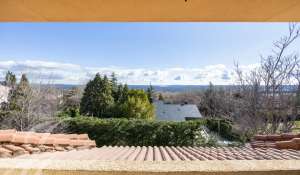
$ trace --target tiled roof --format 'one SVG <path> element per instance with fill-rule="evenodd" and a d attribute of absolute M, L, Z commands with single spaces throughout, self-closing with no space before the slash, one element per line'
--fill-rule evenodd
<path fill-rule="evenodd" d="M 138 147 L 131 147 L 127 146 L 123 147 L 118 147 L 104 146 L 100 148 L 94 148 L 89 150 L 73 151 L 65 152 L 47 153 L 31 155 L 23 155 L 18 158 L 31 159 L 50 159 L 54 158 L 60 160 L 90 160 L 113 161 L 193 161 L 200 160 L 198 161 L 215 160 L 300 160 L 300 151 L 287 149 L 282 150 L 270 148 L 233 147 L 160 147 Z"/>
<path fill-rule="evenodd" d="M 251 146 L 255 148 L 268 148 L 285 149 L 289 149 L 300 150 L 300 133 L 297 134 L 293 133 L 284 133 L 286 134 L 276 135 L 258 135 L 254 136 L 252 143 L 251 141 Z"/>
<path fill-rule="evenodd" d="M 196 105 L 190 104 L 166 104 L 162 101 L 157 101 L 153 102 L 153 104 L 155 107 L 156 116 L 157 120 L 179 121 L 183 121 L 187 119 L 185 118 L 200 118 L 202 117 Z"/>
<path fill-rule="evenodd" d="M 114 161 L 118 160 L 129 161 L 191 161 L 198 160 L 202 161 L 209 160 L 300 160 L 299 138 L 300 134 L 285 134 L 281 135 L 255 136 L 254 140 L 251 144 L 251 146 L 237 147 L 181 147 L 155 146 L 151 147 L 129 146 L 104 146 L 99 148 L 95 148 L 95 141 L 90 140 L 87 134 L 54 134 L 46 133 L 24 132 L 18 132 L 14 130 L 0 130 L 0 157 L 16 157 L 26 159 L 49 159 L 90 160 Z"/>
<path fill-rule="evenodd" d="M 96 146 L 95 141 L 90 140 L 87 134 L 54 134 L 46 133 L 24 132 L 18 132 L 15 130 L 0 130 L 0 157 L 13 157 L 25 154 L 33 154 L 45 152 L 66 151 L 76 149 L 85 149 L 92 148 Z"/>

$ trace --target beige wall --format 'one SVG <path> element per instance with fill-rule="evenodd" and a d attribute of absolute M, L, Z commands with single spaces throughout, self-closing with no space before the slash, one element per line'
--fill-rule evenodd
<path fill-rule="evenodd" d="M 300 21 L 300 0 L 0 0 L 0 21 L 86 21 Z"/>

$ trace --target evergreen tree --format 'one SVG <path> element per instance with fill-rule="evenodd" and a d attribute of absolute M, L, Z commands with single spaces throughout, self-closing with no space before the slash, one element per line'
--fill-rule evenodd
<path fill-rule="evenodd" d="M 77 87 L 72 87 L 72 88 L 63 92 L 63 111 L 68 114 L 72 117 L 75 117 L 79 115 L 80 99 L 80 89 Z"/>
<path fill-rule="evenodd" d="M 123 103 L 127 100 L 129 92 L 129 89 L 127 84 L 126 83 L 123 87 L 121 94 L 120 103 L 122 104 Z"/>
<path fill-rule="evenodd" d="M 148 88 L 147 89 L 147 95 L 150 103 L 154 102 L 153 101 L 153 97 L 154 89 L 152 85 L 150 84 Z"/>
<path fill-rule="evenodd" d="M 112 96 L 112 87 L 111 83 L 107 77 L 108 76 L 104 76 L 104 78 L 101 77 L 99 73 L 97 73 L 94 79 L 88 82 L 85 89 L 84 90 L 83 96 L 80 105 L 80 110 L 81 114 L 92 116 L 103 117 L 111 117 L 110 115 L 110 111 L 114 103 L 114 100 Z"/>
<path fill-rule="evenodd" d="M 153 119 L 154 117 L 154 107 L 149 101 L 147 95 L 144 90 L 130 90 L 128 94 L 128 97 L 126 101 L 120 106 L 122 111 L 122 117 L 128 118 L 147 119 Z"/>
<path fill-rule="evenodd" d="M 118 103 L 119 103 L 123 93 L 123 85 L 121 84 L 119 84 L 115 95 L 115 102 Z"/>
<path fill-rule="evenodd" d="M 26 106 L 23 105 L 28 103 L 26 102 L 31 99 L 29 98 L 32 94 L 32 90 L 30 86 L 30 84 L 26 76 L 26 74 L 22 74 L 20 81 L 16 88 L 11 90 L 9 96 L 9 106 L 10 110 L 20 110 L 22 109 L 26 111 Z"/>
<path fill-rule="evenodd" d="M 5 79 L 5 86 L 7 86 L 13 88 L 15 87 L 16 83 L 16 78 L 15 74 L 14 74 L 10 71 L 9 70 L 6 74 Z"/>
<path fill-rule="evenodd" d="M 154 117 L 154 108 L 149 101 L 147 93 L 143 90 L 129 90 L 128 86 L 127 84 L 123 85 L 117 83 L 117 80 L 113 74 L 109 80 L 107 76 L 101 77 L 100 74 L 96 74 L 95 78 L 88 82 L 84 90 L 83 96 L 81 100 L 80 107 L 80 113 L 84 115 L 109 118 L 107 117 L 123 117 L 128 118 L 151 119 Z"/>
<path fill-rule="evenodd" d="M 118 87 L 119 89 L 118 84 L 117 80 L 118 81 L 116 76 L 114 72 L 111 74 L 112 93 L 113 98 L 117 101 L 120 97 L 119 95 L 120 95 L 118 91 L 119 90 Z"/>

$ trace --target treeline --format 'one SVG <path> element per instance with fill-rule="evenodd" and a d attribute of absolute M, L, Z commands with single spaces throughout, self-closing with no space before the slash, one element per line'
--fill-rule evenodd
<path fill-rule="evenodd" d="M 64 90 L 56 88 L 50 84 L 49 85 L 35 84 L 31 84 L 27 78 L 26 74 L 22 74 L 20 79 L 18 82 L 16 76 L 13 72 L 7 71 L 3 85 L 10 88 L 7 100 L 1 104 L 0 113 L 0 128 L 14 128 L 18 130 L 42 130 L 45 128 L 50 128 L 49 133 L 53 130 L 62 116 L 67 117 L 74 117 L 81 116 L 103 118 L 130 118 L 151 120 L 155 117 L 154 112 L 154 108 L 151 102 L 151 98 L 153 91 L 151 85 L 147 91 L 141 90 L 129 89 L 127 85 L 119 83 L 114 73 L 109 77 L 105 75 L 103 77 L 98 73 L 88 82 L 83 90 L 78 87 L 75 87 L 69 90 Z M 56 117 L 60 115 L 60 119 Z"/>

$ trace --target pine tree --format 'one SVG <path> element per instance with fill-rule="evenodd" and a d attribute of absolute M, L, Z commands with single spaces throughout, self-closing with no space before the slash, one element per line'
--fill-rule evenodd
<path fill-rule="evenodd" d="M 102 113 L 103 117 L 112 117 L 111 112 L 112 112 L 111 110 L 114 104 L 114 98 L 112 92 L 112 82 L 108 79 L 109 78 L 105 75 L 103 79 L 102 90 L 102 94 L 101 92 L 102 98 L 102 102 L 101 106 L 103 109 Z"/>
<path fill-rule="evenodd" d="M 72 117 L 75 117 L 79 115 L 80 100 L 79 95 L 80 97 L 80 89 L 77 87 L 72 87 L 72 88 L 63 92 L 63 111 L 68 114 Z"/>
<path fill-rule="evenodd" d="M 83 96 L 81 100 L 80 107 L 80 113 L 84 115 L 109 118 L 107 117 L 124 117 L 128 118 L 151 119 L 154 117 L 154 107 L 149 101 L 147 94 L 144 90 L 130 90 L 127 84 L 123 85 L 118 83 L 116 78 L 112 75 L 110 80 L 106 75 L 102 78 L 98 72 L 93 80 L 89 81 L 86 86 L 84 90 Z"/>
<path fill-rule="evenodd" d="M 118 82 L 116 81 L 118 81 L 115 73 L 113 72 L 111 75 L 112 92 L 112 94 L 113 98 L 117 101 L 119 98 L 119 94 L 118 89 L 119 91 L 118 87 L 119 89 L 118 84 Z"/>
<path fill-rule="evenodd" d="M 153 101 L 153 97 L 154 89 L 152 85 L 150 84 L 148 88 L 147 89 L 147 94 L 149 102 L 152 103 Z"/>
<path fill-rule="evenodd" d="M 122 96 L 123 90 L 123 85 L 121 84 L 119 84 L 114 98 L 115 99 L 115 103 L 119 103 Z"/>
<path fill-rule="evenodd" d="M 105 76 L 102 78 L 99 73 L 97 73 L 94 79 L 88 82 L 84 91 L 80 106 L 80 113 L 85 115 L 101 117 L 111 117 L 110 115 L 110 111 L 114 103 L 114 100 L 112 96 L 112 88 L 111 81 Z"/>
<path fill-rule="evenodd" d="M 26 76 L 26 74 L 22 74 L 20 81 L 16 88 L 11 91 L 10 90 L 9 99 L 9 106 L 10 110 L 17 110 L 26 109 L 26 105 L 25 107 L 24 104 L 28 104 L 26 102 L 31 99 L 29 98 L 32 94 L 32 90 L 30 86 L 30 84 Z"/>
<path fill-rule="evenodd" d="M 96 81 L 100 81 L 101 78 L 99 74 L 96 74 L 95 78 L 87 83 L 83 93 L 83 97 L 81 98 L 80 107 L 80 113 L 85 115 L 94 116 L 95 114 L 95 112 L 93 108 L 94 104 L 93 103 L 94 94 L 92 92 L 94 91 L 95 87 L 94 88 Z"/>
<path fill-rule="evenodd" d="M 126 83 L 123 87 L 121 94 L 121 96 L 120 100 L 119 100 L 121 104 L 125 102 L 127 100 L 129 92 L 129 89 L 127 84 Z"/>
<path fill-rule="evenodd" d="M 7 86 L 13 88 L 15 87 L 16 83 L 16 78 L 15 74 L 14 74 L 10 71 L 9 70 L 6 74 L 5 79 L 5 86 Z"/>

